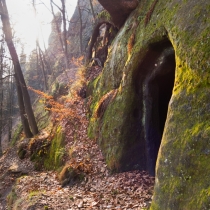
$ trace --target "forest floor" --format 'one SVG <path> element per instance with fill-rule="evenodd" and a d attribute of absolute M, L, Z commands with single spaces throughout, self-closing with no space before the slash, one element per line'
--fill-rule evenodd
<path fill-rule="evenodd" d="M 90 140 L 87 136 L 87 130 L 88 122 L 86 118 L 87 109 L 82 98 L 77 98 L 75 102 L 77 110 L 81 117 L 81 121 L 76 121 L 74 126 L 66 120 L 62 121 L 65 132 L 66 151 L 71 151 L 71 160 L 66 160 L 69 165 L 73 159 L 75 163 L 84 163 L 85 173 L 82 181 L 69 184 L 62 186 L 58 179 L 58 172 L 54 171 L 36 171 L 32 162 L 27 158 L 20 160 L 17 154 L 17 146 L 8 148 L 0 159 L 0 210 L 12 209 L 31 210 L 65 210 L 88 209 L 102 209 L 135 210 L 147 209 L 150 205 L 152 197 L 154 184 L 154 177 L 150 177 L 146 172 L 138 171 L 131 171 L 120 173 L 111 173 L 107 167 L 102 153 L 95 140 Z"/>

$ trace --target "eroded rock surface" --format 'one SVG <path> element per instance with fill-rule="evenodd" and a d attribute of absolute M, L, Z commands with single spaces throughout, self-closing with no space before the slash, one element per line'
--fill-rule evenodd
<path fill-rule="evenodd" d="M 209 34 L 210 28 L 210 4 L 207 0 L 203 0 L 198 3 L 194 0 L 188 1 L 173 0 L 166 2 L 162 0 L 146 1 L 141 1 L 138 7 L 129 17 L 113 42 L 103 72 L 88 86 L 93 87 L 91 110 L 92 114 L 89 127 L 89 136 L 97 139 L 105 155 L 108 166 L 113 170 L 124 170 L 135 169 L 146 170 L 154 175 L 156 166 L 156 180 L 154 197 L 151 209 L 168 209 L 172 210 L 183 209 L 210 209 L 209 195 L 210 191 L 210 166 L 209 162 L 210 152 L 210 100 L 210 70 L 209 59 L 210 55 L 209 44 L 210 38 Z M 116 90 L 116 96 L 109 102 L 101 117 L 97 114 L 101 99 L 112 90 Z"/>
<path fill-rule="evenodd" d="M 72 17 L 69 24 L 68 34 L 69 46 L 69 51 L 72 56 L 77 56 L 85 53 L 88 43 L 90 39 L 94 24 L 94 17 L 91 11 L 90 1 L 88 0 L 79 0 L 78 4 Z M 102 6 L 96 1 L 93 2 L 93 7 L 95 16 L 103 10 Z M 81 50 L 80 37 L 82 40 L 82 52 Z M 82 13 L 80 17 L 80 15 L 79 8 Z"/>

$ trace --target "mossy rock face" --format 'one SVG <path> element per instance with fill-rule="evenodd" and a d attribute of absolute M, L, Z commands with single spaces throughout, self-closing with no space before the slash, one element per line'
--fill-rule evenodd
<path fill-rule="evenodd" d="M 113 170 L 144 169 L 153 174 L 156 158 L 151 152 L 158 152 L 156 167 L 156 181 L 153 201 L 150 209 L 164 209 L 175 210 L 180 209 L 201 210 L 210 208 L 210 166 L 209 162 L 210 156 L 210 67 L 209 59 L 210 55 L 210 2 L 206 0 L 197 1 L 193 0 L 172 0 L 166 2 L 162 0 L 156 1 L 149 0 L 140 3 L 139 7 L 133 12 L 119 32 L 112 44 L 109 55 L 97 85 L 93 85 L 91 110 L 91 115 L 89 129 L 89 136 L 97 139 L 105 155 L 108 166 Z M 167 82 L 173 73 L 173 81 L 172 94 L 168 100 L 168 106 L 166 121 L 161 118 L 161 107 L 157 101 L 162 100 L 162 96 L 166 93 L 164 89 L 168 88 Z M 96 115 L 101 98 L 112 90 L 116 90 L 117 94 L 109 104 L 101 117 Z M 161 142 L 159 153 L 156 146 L 158 137 Z M 162 95 L 158 93 L 157 89 L 163 89 Z M 163 127 L 161 132 L 158 123 Z"/>
<path fill-rule="evenodd" d="M 30 159 L 35 162 L 35 168 L 38 170 L 44 169 L 51 170 L 56 170 L 63 166 L 64 163 L 63 158 L 65 154 L 65 147 L 64 142 L 65 136 L 61 126 L 57 126 L 52 132 L 51 135 L 41 136 L 40 138 L 38 137 L 31 139 L 28 145 L 28 151 L 30 151 Z"/>
<path fill-rule="evenodd" d="M 65 147 L 64 143 L 65 135 L 63 131 L 61 126 L 58 126 L 55 132 L 54 138 L 51 140 L 51 144 L 46 156 L 44 160 L 44 168 L 50 170 L 55 170 L 60 168 L 64 163 L 63 158 L 65 154 Z"/>

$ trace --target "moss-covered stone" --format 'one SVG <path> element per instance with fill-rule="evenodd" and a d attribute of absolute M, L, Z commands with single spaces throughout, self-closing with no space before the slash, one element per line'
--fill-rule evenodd
<path fill-rule="evenodd" d="M 87 96 L 88 96 L 92 95 L 94 90 L 97 88 L 97 84 L 99 83 L 100 77 L 99 75 L 98 77 L 94 79 L 94 80 L 89 82 L 87 86 Z"/>
<path fill-rule="evenodd" d="M 157 49 L 164 51 L 164 39 L 173 47 L 175 54 L 175 78 L 172 96 L 169 105 L 168 113 L 156 166 L 156 180 L 153 203 L 150 209 L 166 209 L 175 210 L 180 209 L 201 210 L 210 208 L 209 192 L 210 174 L 209 160 L 210 154 L 210 114 L 210 90 L 210 65 L 209 61 L 210 55 L 209 43 L 210 39 L 209 33 L 210 29 L 210 3 L 206 0 L 197 1 L 193 0 L 179 1 L 181 0 L 158 1 L 153 11 L 152 7 L 154 0 L 140 2 L 139 6 L 130 16 L 118 34 L 113 42 L 101 76 L 92 92 L 91 115 L 89 129 L 89 136 L 98 140 L 104 154 L 109 167 L 113 170 L 125 170 L 134 168 L 147 169 L 149 161 L 145 149 L 147 145 L 147 117 L 149 108 L 145 98 L 147 81 L 155 71 L 155 67 L 160 60 L 162 51 L 158 54 Z M 97 108 L 102 97 L 109 92 L 116 89 L 117 94 L 114 100 L 110 102 L 102 117 L 96 117 Z M 127 52 L 130 36 L 133 40 Z M 157 43 L 159 47 L 155 48 Z"/>
<path fill-rule="evenodd" d="M 42 132 L 44 133 L 31 139 L 27 146 L 27 149 L 29 153 L 30 157 L 31 160 L 35 162 L 35 168 L 38 170 L 44 169 L 51 170 L 56 170 L 60 168 L 63 164 L 64 163 L 63 158 L 65 154 L 64 142 L 65 136 L 64 134 L 61 126 L 57 126 L 51 131 L 50 135 L 47 130 Z M 20 148 L 20 155 L 22 154 L 22 150 Z"/>
<path fill-rule="evenodd" d="M 108 10 L 102 10 L 97 16 L 98 19 L 102 19 L 108 21 L 112 22 L 110 21 L 112 21 L 110 14 L 106 11 Z"/>
<path fill-rule="evenodd" d="M 54 138 L 52 139 L 50 147 L 47 153 L 47 155 L 45 159 L 44 160 L 44 167 L 47 169 L 58 169 L 62 166 L 64 162 L 63 163 L 63 158 L 65 154 L 64 142 L 65 136 L 62 130 L 62 127 L 60 126 L 58 126 L 55 133 Z"/>

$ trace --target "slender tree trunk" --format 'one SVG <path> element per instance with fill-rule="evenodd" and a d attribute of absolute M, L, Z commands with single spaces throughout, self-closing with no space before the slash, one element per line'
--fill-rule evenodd
<path fill-rule="evenodd" d="M 41 53 L 41 49 L 39 43 L 39 37 L 37 33 L 36 41 L 36 45 L 37 49 L 36 48 L 37 54 L 37 59 L 39 58 L 41 65 L 42 75 L 44 79 L 44 89 L 46 92 L 48 88 L 47 84 L 47 80 L 46 76 L 45 69 Z M 33 0 L 33 6 L 35 19 L 37 16 L 37 14 L 35 4 L 35 0 Z M 38 66 L 38 61 L 37 64 Z"/>
<path fill-rule="evenodd" d="M 13 89 L 14 91 L 13 84 L 13 77 L 11 77 L 10 80 L 10 84 L 9 99 L 9 107 L 8 105 L 9 109 L 9 115 L 8 130 L 9 130 L 8 134 L 8 138 L 9 142 L 11 140 L 12 132 L 12 124 L 13 108 Z M 11 75 L 11 70 L 10 73 Z"/>
<path fill-rule="evenodd" d="M 18 102 L 20 114 L 21 120 L 23 126 L 23 130 L 27 138 L 31 138 L 33 135 L 30 129 L 26 113 L 24 104 L 21 88 L 21 84 L 20 86 L 19 80 L 15 74 L 16 89 L 17 89 Z"/>
<path fill-rule="evenodd" d="M 42 74 L 44 79 L 44 90 L 47 91 L 48 89 L 47 80 L 45 70 L 43 59 L 41 54 L 41 50 L 38 42 L 37 40 L 37 51 L 38 55 L 41 65 Z"/>
<path fill-rule="evenodd" d="M 1 85 L 0 90 L 0 158 L 2 155 L 2 137 L 3 123 L 3 118 L 2 120 L 3 116 L 3 92 L 2 85 L 2 81 L 1 79 L 0 84 L 1 82 L 0 87 Z M 2 78 L 1 76 L 0 78 Z"/>
<path fill-rule="evenodd" d="M 62 10 L 61 8 L 62 13 L 63 25 L 63 37 L 64 49 L 65 61 L 66 65 L 66 69 L 69 69 L 69 63 L 68 50 L 67 37 L 66 22 L 66 11 L 65 4 L 64 0 L 61 0 L 62 6 Z"/>
<path fill-rule="evenodd" d="M 82 55 L 82 50 L 83 46 L 82 41 L 82 16 L 81 9 L 79 4 L 79 0 L 77 5 L 79 13 L 80 29 L 80 52 Z"/>
<path fill-rule="evenodd" d="M 55 21 L 57 33 L 59 38 L 60 44 L 63 52 L 64 52 L 63 41 L 61 37 L 61 32 L 59 28 L 58 23 L 56 21 L 56 17 L 54 12 L 53 5 L 51 4 L 53 4 L 52 0 L 50 2 L 52 14 Z"/>
<path fill-rule="evenodd" d="M 3 44 L 1 45 L 0 64 L 0 68 L 1 66 L 0 71 L 0 158 L 2 155 L 2 136 L 3 122 L 3 118 L 2 120 L 3 116 L 3 82 L 2 78 L 3 74 Z"/>
<path fill-rule="evenodd" d="M 66 69 L 69 69 L 69 64 L 68 51 L 67 38 L 66 21 L 66 16 L 65 1 L 63 0 L 61 0 L 62 8 L 58 7 L 59 6 L 55 4 L 53 0 L 50 1 L 51 5 L 51 9 L 53 16 L 53 17 L 55 21 L 57 33 L 59 34 L 60 44 L 61 42 L 62 47 L 63 55 L 64 53 L 65 65 Z M 63 28 L 63 39 L 62 41 L 61 34 L 61 33 L 59 29 L 58 25 L 56 21 L 56 18 L 53 7 L 52 3 L 53 4 L 59 9 L 62 14 Z M 66 71 L 65 72 L 67 77 L 69 76 L 67 74 Z"/>
<path fill-rule="evenodd" d="M 37 78 L 39 78 L 39 70 L 38 72 L 39 66 L 39 62 L 38 49 L 36 45 L 36 68 Z"/>
<path fill-rule="evenodd" d="M 64 0 L 61 0 L 62 5 L 62 9 L 55 4 L 53 0 L 50 0 L 51 9 L 53 16 L 53 17 L 55 21 L 56 28 L 59 38 L 62 48 L 62 53 L 64 54 L 65 64 L 65 68 L 64 72 L 65 72 L 67 79 L 68 77 L 68 75 L 66 70 L 69 69 L 68 53 L 67 48 L 67 39 L 66 35 L 67 37 L 66 27 L 65 8 L 65 4 Z M 59 9 L 62 14 L 63 26 L 64 31 L 63 34 L 63 39 L 62 41 L 61 32 L 58 25 L 54 11 L 53 7 L 52 3 L 53 4 Z"/>
<path fill-rule="evenodd" d="M 95 14 L 93 7 L 92 0 L 89 0 L 92 14 L 93 15 L 94 23 L 96 23 L 96 19 Z"/>
<path fill-rule="evenodd" d="M 33 135 L 35 135 L 38 133 L 38 129 L 34 115 L 32 108 L 29 94 L 26 85 L 21 69 L 20 63 L 18 57 L 12 38 L 12 34 L 11 29 L 8 12 L 5 0 L 1 0 L 0 3 L 1 18 L 3 26 L 3 31 L 5 35 L 5 39 L 14 65 L 15 77 L 17 84 L 17 89 L 19 89 L 18 93 L 19 101 L 19 102 L 23 102 L 25 109 L 27 115 L 28 121 L 30 125 Z M 25 119 L 21 122 L 25 123 Z M 22 110 L 21 106 L 20 108 L 20 112 Z"/>
<path fill-rule="evenodd" d="M 47 70 L 47 74 L 49 75 L 53 72 L 52 71 L 50 64 L 46 59 L 45 55 L 41 49 L 40 47 L 40 53 L 42 57 L 43 61 L 44 64 L 46 68 L 45 69 Z"/>

